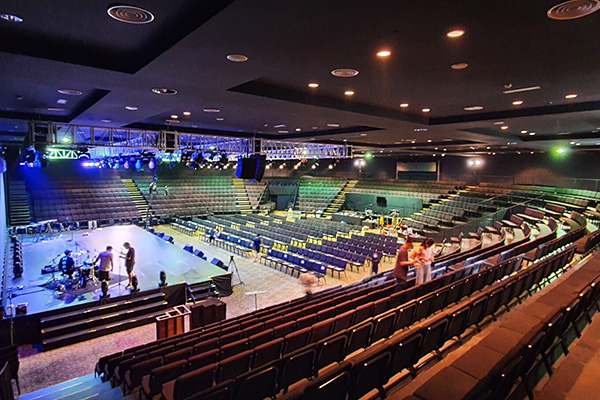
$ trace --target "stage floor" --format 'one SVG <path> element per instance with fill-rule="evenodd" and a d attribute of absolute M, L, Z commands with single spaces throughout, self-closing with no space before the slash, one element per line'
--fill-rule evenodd
<path fill-rule="evenodd" d="M 28 315 L 99 300 L 100 285 L 91 286 L 91 290 L 78 290 L 73 293 L 60 294 L 46 287 L 46 283 L 53 275 L 41 273 L 41 268 L 66 250 L 79 251 L 81 260 L 86 259 L 88 250 L 93 259 L 97 253 L 105 250 L 107 245 L 112 245 L 115 263 L 110 284 L 111 297 L 131 293 L 124 288 L 128 282 L 124 265 L 118 255 L 120 251 L 124 252 L 123 243 L 128 242 L 136 249 L 136 263 L 133 271 L 138 278 L 140 291 L 157 288 L 159 280 L 159 271 L 165 270 L 168 284 L 184 282 L 191 284 L 209 281 L 211 277 L 226 274 L 224 270 L 183 250 L 136 226 L 130 225 L 123 225 L 76 232 L 72 235 L 68 233 L 49 240 L 30 244 L 25 240 L 23 244 L 24 274 L 21 278 L 13 279 L 11 270 L 6 272 L 10 274 L 7 288 L 13 292 L 13 304 L 28 302 Z M 121 287 L 117 286 L 120 279 Z"/>

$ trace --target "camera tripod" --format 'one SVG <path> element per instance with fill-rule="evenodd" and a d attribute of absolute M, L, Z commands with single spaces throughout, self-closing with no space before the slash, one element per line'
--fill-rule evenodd
<path fill-rule="evenodd" d="M 239 282 L 237 285 L 242 285 L 246 284 L 242 281 L 242 280 L 236 263 L 234 259 L 234 258 L 233 254 L 230 258 L 230 259 L 229 263 L 227 267 L 227 271 L 233 273 L 231 266 L 237 275 Z M 236 285 L 232 285 L 232 286 L 236 286 Z"/>

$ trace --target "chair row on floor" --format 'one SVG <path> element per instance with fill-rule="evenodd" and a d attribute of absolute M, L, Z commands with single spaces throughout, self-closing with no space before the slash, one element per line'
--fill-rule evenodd
<path fill-rule="evenodd" d="M 540 289 L 547 284 L 547 280 L 563 271 L 574 255 L 574 248 L 569 248 L 564 252 L 522 270 L 508 278 L 498 282 L 446 311 L 436 314 L 422 323 L 417 324 L 384 340 L 374 344 L 365 351 L 354 356 L 328 370 L 316 379 L 294 388 L 284 399 L 320 399 L 335 400 L 358 399 L 375 389 L 379 391 L 380 396 L 384 399 L 386 391 L 384 387 L 393 376 L 407 370 L 416 375 L 419 362 L 427 355 L 433 352 L 440 358 L 439 351 L 447 341 L 456 338 L 460 341 L 465 331 L 472 326 L 479 327 L 485 319 L 494 319 L 501 308 L 509 308 L 516 300 L 520 302 L 522 298 Z M 456 383 L 451 376 L 447 376 L 443 384 L 445 390 L 440 390 L 440 384 L 435 396 L 422 397 L 428 400 L 446 398 L 464 398 L 453 396 L 452 388 Z M 385 318 L 387 314 L 383 314 L 379 319 Z"/>

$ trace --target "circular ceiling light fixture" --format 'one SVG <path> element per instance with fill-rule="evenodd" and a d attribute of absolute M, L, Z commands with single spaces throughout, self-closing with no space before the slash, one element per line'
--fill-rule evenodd
<path fill-rule="evenodd" d="M 390 56 L 391 55 L 391 51 L 386 49 L 382 50 L 381 50 L 376 53 L 376 56 L 381 58 L 385 58 Z"/>
<path fill-rule="evenodd" d="M 463 110 L 468 111 L 478 111 L 483 109 L 485 107 L 481 106 L 468 106 L 463 108 L 465 109 Z"/>
<path fill-rule="evenodd" d="M 168 88 L 154 88 L 153 87 L 152 92 L 158 95 L 175 95 L 179 92 L 177 90 Z"/>
<path fill-rule="evenodd" d="M 125 109 L 131 111 L 137 111 L 138 109 L 138 107 L 132 106 L 125 106 Z"/>
<path fill-rule="evenodd" d="M 170 115 L 171 119 L 178 119 L 179 118 L 178 115 L 171 115 L 171 117 Z"/>
<path fill-rule="evenodd" d="M 345 96 L 352 96 L 356 93 L 352 90 L 346 90 L 344 93 Z"/>
<path fill-rule="evenodd" d="M 108 8 L 107 12 L 110 17 L 120 22 L 131 24 L 146 24 L 151 23 L 154 19 L 154 15 L 149 11 L 138 7 L 126 5 L 116 5 Z"/>
<path fill-rule="evenodd" d="M 224 121 L 224 118 L 220 117 L 216 118 L 217 121 Z"/>
<path fill-rule="evenodd" d="M 536 132 L 530 132 L 529 135 L 531 136 L 535 136 L 536 134 Z"/>
<path fill-rule="evenodd" d="M 547 11 L 547 16 L 552 19 L 557 20 L 570 20 L 580 18 L 592 14 L 600 9 L 600 0 L 570 0 L 554 6 Z"/>
<path fill-rule="evenodd" d="M 452 30 L 446 33 L 446 36 L 449 38 L 458 38 L 462 37 L 465 33 L 465 31 L 461 29 L 454 29 L 456 30 Z"/>
<path fill-rule="evenodd" d="M 424 113 L 428 113 L 432 110 L 429 108 L 423 108 L 422 111 Z"/>
<path fill-rule="evenodd" d="M 308 87 L 311 88 L 317 88 L 319 87 L 319 83 L 315 82 L 310 82 L 309 84 L 308 82 Z"/>
<path fill-rule="evenodd" d="M 328 123 L 327 126 L 330 127 L 339 127 L 340 125 L 336 123 Z"/>
<path fill-rule="evenodd" d="M 451 65 L 451 68 L 455 70 L 461 70 L 466 69 L 469 65 L 468 63 L 462 62 L 460 63 L 456 63 Z"/>
<path fill-rule="evenodd" d="M 331 75 L 342 78 L 348 78 L 357 76 L 359 73 L 359 71 L 354 69 L 348 68 L 339 68 L 331 71 Z"/>
<path fill-rule="evenodd" d="M 518 106 L 522 105 L 524 102 L 521 100 L 516 100 L 512 102 L 513 105 Z"/>
<path fill-rule="evenodd" d="M 401 108 L 405 108 L 409 107 L 409 104 L 407 103 L 401 103 L 400 106 Z"/>
<path fill-rule="evenodd" d="M 185 116 L 190 116 L 191 114 L 191 112 L 189 111 L 184 111 L 183 114 Z"/>
<path fill-rule="evenodd" d="M 240 54 L 231 54 L 226 56 L 227 60 L 234 62 L 238 62 L 239 63 L 248 61 L 248 57 L 244 55 Z"/>
<path fill-rule="evenodd" d="M 22 23 L 24 20 L 21 18 L 15 15 L 9 14 L 0 14 L 0 18 L 8 22 L 15 23 Z"/>
<path fill-rule="evenodd" d="M 502 126 L 501 127 L 502 130 L 507 130 L 509 127 L 505 125 L 504 125 Z"/>
<path fill-rule="evenodd" d="M 574 99 L 578 97 L 578 95 L 574 93 L 572 94 L 568 94 L 564 97 L 567 99 Z"/>
<path fill-rule="evenodd" d="M 492 124 L 497 125 L 502 125 L 505 123 L 502 121 L 496 121 Z"/>
<path fill-rule="evenodd" d="M 59 93 L 61 94 L 74 96 L 78 96 L 82 95 L 82 92 L 77 90 L 65 89 L 59 89 L 58 92 Z"/>
<path fill-rule="evenodd" d="M 209 113 L 219 113 L 220 111 L 220 109 L 212 108 L 204 108 L 203 111 Z"/>

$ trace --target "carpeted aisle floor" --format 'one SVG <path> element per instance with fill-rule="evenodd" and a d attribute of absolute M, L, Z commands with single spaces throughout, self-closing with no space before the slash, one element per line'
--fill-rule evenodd
<path fill-rule="evenodd" d="M 155 340 L 155 326 L 152 324 L 90 340 L 73 345 L 45 352 L 39 352 L 37 348 L 29 346 L 20 347 L 21 361 L 19 375 L 22 394 L 27 393 L 93 372 L 95 364 L 99 357 L 127 348 Z M 236 273 L 233 278 L 234 292 L 231 296 L 222 299 L 227 305 L 227 318 L 231 318 L 254 310 L 254 296 L 247 296 L 247 292 L 260 291 L 264 290 L 266 293 L 258 295 L 258 307 L 263 308 L 267 306 L 303 296 L 303 288 L 298 282 L 297 278 L 234 254 L 234 258 L 244 285 L 240 285 Z M 204 251 L 209 261 L 215 256 L 227 264 L 232 253 L 176 231 L 168 226 L 160 226 L 156 229 L 174 237 L 175 246 L 182 247 L 189 244 Z M 368 275 L 368 268 L 362 268 L 360 272 L 347 271 L 347 277 L 342 276 L 342 280 L 328 276 L 319 289 L 348 284 L 361 280 Z M 392 268 L 392 261 L 388 260 L 380 266 L 380 272 Z M 137 264 L 135 268 L 143 268 Z"/>

